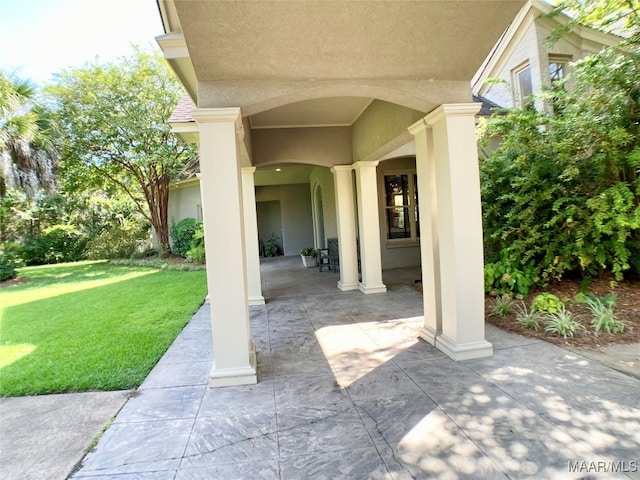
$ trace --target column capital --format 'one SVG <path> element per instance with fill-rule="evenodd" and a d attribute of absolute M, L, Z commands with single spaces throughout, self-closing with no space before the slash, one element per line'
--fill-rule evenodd
<path fill-rule="evenodd" d="M 205 108 L 195 107 L 192 112 L 195 120 L 199 123 L 231 122 L 230 121 L 236 122 L 241 121 L 241 109 L 238 107 L 216 108 Z"/>
<path fill-rule="evenodd" d="M 424 120 L 427 125 L 432 125 L 443 119 L 443 118 L 454 117 L 475 116 L 479 111 L 482 105 L 479 103 L 476 102 L 472 103 L 446 104 L 441 105 L 424 117 Z"/>
<path fill-rule="evenodd" d="M 334 166 L 330 168 L 330 171 L 335 174 L 337 172 L 345 171 L 349 171 L 349 172 L 353 170 L 353 165 L 334 165 Z"/>
<path fill-rule="evenodd" d="M 361 170 L 361 169 L 369 167 L 370 168 L 374 168 L 378 166 L 379 162 L 378 160 L 374 161 L 359 161 L 352 164 L 352 168 L 355 170 Z"/>
<path fill-rule="evenodd" d="M 234 123 L 236 132 L 242 140 L 244 137 L 244 131 L 241 111 L 240 107 L 215 108 L 201 108 L 197 107 L 193 109 L 192 113 L 195 120 L 198 125 L 213 123 Z"/>
<path fill-rule="evenodd" d="M 251 166 L 249 167 L 241 167 L 242 174 L 254 174 L 256 170 L 256 168 L 255 166 Z"/>
<path fill-rule="evenodd" d="M 408 127 L 407 128 L 410 133 L 414 136 L 415 136 L 424 131 L 432 127 L 430 126 L 432 125 L 427 124 L 425 118 L 422 118 L 416 122 Z"/>

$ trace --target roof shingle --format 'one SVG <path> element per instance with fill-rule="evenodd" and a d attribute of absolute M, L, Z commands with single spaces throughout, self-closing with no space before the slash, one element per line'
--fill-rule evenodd
<path fill-rule="evenodd" d="M 195 106 L 189 95 L 185 93 L 179 101 L 167 123 L 180 123 L 195 122 L 193 114 L 193 110 Z"/>

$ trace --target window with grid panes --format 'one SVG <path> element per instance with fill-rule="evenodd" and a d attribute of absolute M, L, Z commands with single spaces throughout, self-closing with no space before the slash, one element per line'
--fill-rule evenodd
<path fill-rule="evenodd" d="M 419 229 L 417 193 L 417 177 L 416 173 L 412 171 L 387 174 L 384 175 L 385 197 L 385 207 L 387 234 L 388 241 L 398 241 L 407 240 L 418 241 L 420 233 Z"/>

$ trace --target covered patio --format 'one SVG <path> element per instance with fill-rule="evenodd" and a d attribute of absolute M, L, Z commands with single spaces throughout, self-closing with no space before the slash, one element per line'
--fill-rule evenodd
<path fill-rule="evenodd" d="M 456 362 L 418 337 L 422 324 L 422 296 L 413 289 L 418 270 L 389 270 L 382 273 L 388 292 L 362 296 L 358 291 L 337 292 L 335 273 L 302 268 L 299 257 L 280 257 L 261 261 L 262 285 L 267 304 L 250 307 L 251 333 L 256 344 L 259 384 L 210 389 L 207 385 L 212 359 L 210 307 L 205 303 L 128 403 L 72 478 L 236 479 L 243 478 L 276 479 L 535 478 L 584 478 L 590 465 L 602 462 L 600 472 L 621 468 L 615 478 L 638 478 L 638 470 L 631 471 L 640 443 L 640 381 L 542 341 L 512 335 L 487 325 L 487 337 L 496 350 L 493 357 Z"/>
<path fill-rule="evenodd" d="M 170 122 L 176 135 L 199 146 L 200 189 L 211 311 L 214 357 L 209 386 L 220 387 L 257 383 L 256 354 L 247 306 L 262 303 L 256 218 L 256 176 L 267 169 L 286 174 L 287 165 L 311 165 L 323 168 L 323 175 L 309 175 L 315 205 L 313 247 L 324 248 L 327 238 L 338 238 L 341 273 L 336 287 L 342 292 L 357 290 L 366 295 L 386 292 L 382 268 L 421 264 L 424 283 L 421 338 L 455 360 L 488 357 L 494 352 L 483 328 L 483 258 L 479 176 L 474 118 L 481 105 L 473 103 L 470 80 L 525 0 L 417 1 L 413 2 L 355 1 L 308 2 L 303 0 L 250 2 L 158 0 L 165 33 L 155 39 L 188 93 L 194 108 Z M 300 229 L 309 223 L 309 216 L 288 219 L 286 228 Z M 318 222 L 320 210 L 325 222 Z"/>

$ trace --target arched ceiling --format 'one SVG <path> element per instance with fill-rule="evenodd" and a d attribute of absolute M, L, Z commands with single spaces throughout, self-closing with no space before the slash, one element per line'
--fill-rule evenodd
<path fill-rule="evenodd" d="M 331 126 L 351 126 L 373 100 L 368 98 L 356 97 L 331 97 L 302 101 L 288 104 L 255 114 L 249 117 L 251 129 Z"/>

